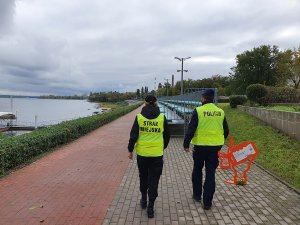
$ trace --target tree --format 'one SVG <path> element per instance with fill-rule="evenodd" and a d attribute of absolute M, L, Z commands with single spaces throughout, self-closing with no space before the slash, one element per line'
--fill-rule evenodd
<path fill-rule="evenodd" d="M 151 90 L 150 94 L 155 96 L 156 95 L 155 90 Z"/>
<path fill-rule="evenodd" d="M 292 83 L 295 89 L 298 89 L 300 84 L 300 47 L 297 49 L 291 50 L 287 50 L 288 59 L 287 66 L 289 71 L 289 75 L 288 78 Z"/>
<path fill-rule="evenodd" d="M 281 74 L 279 73 L 278 66 L 279 51 L 277 46 L 263 45 L 257 48 L 253 48 L 252 50 L 243 52 L 243 53 L 236 56 L 236 66 L 232 68 L 233 85 L 237 93 L 244 93 L 247 86 L 251 84 L 258 83 L 263 84 L 269 86 L 273 86 L 281 82 L 282 80 Z"/>
<path fill-rule="evenodd" d="M 141 97 L 144 98 L 144 87 L 142 87 L 141 90 Z"/>
<path fill-rule="evenodd" d="M 223 75 L 215 74 L 217 75 L 213 75 L 211 78 L 213 81 L 213 85 L 214 87 L 219 86 L 224 88 L 229 85 L 229 77 L 227 76 L 221 76 Z"/>
<path fill-rule="evenodd" d="M 136 93 L 136 97 L 139 98 L 140 98 L 140 89 L 137 89 Z"/>
<path fill-rule="evenodd" d="M 114 91 L 115 92 L 110 91 L 112 92 L 106 92 L 108 93 L 103 92 L 97 93 L 91 93 L 93 94 L 89 96 L 88 100 L 94 102 L 120 102 L 128 99 L 132 99 L 136 98 L 136 93 L 132 92 L 121 93 Z"/>
<path fill-rule="evenodd" d="M 196 80 L 189 79 L 187 80 L 183 80 L 183 82 L 184 90 L 188 89 L 207 88 L 218 88 L 218 94 L 220 95 L 224 95 L 225 93 L 225 87 L 229 85 L 230 83 L 230 78 L 227 76 L 223 76 L 216 74 L 218 75 L 214 75 L 209 78 L 200 79 Z M 177 81 L 175 85 L 172 87 L 170 83 L 165 82 L 163 86 L 161 83 L 159 83 L 157 93 L 158 96 L 166 96 L 167 94 L 167 86 L 168 88 L 168 94 L 169 96 L 178 95 L 181 93 L 181 81 Z"/>

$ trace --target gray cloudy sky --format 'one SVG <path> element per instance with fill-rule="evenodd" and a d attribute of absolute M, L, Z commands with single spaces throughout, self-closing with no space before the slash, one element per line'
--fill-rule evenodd
<path fill-rule="evenodd" d="M 231 67 L 235 65 L 235 55 L 263 44 L 277 45 L 282 49 L 292 48 L 300 46 L 300 0 L 294 0 L 184 0 L 50 0 L 0 0 L 0 94 L 19 94 L 32 95 L 47 94 L 68 95 L 88 93 L 92 91 L 134 91 L 142 86 L 146 86 L 150 89 L 154 89 L 154 78 L 157 77 L 157 82 L 164 82 L 164 78 L 170 78 L 173 73 L 176 81 L 180 79 L 180 74 L 175 71 L 180 68 L 180 62 L 173 57 L 193 57 L 185 62 L 185 68 L 190 71 L 184 74 L 184 78 L 201 79 L 216 74 L 228 75 Z"/>

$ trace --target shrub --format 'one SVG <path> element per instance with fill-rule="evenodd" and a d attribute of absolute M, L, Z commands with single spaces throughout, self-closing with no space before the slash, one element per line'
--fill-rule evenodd
<path fill-rule="evenodd" d="M 244 105 L 247 101 L 247 97 L 244 95 L 231 95 L 229 98 L 231 108 L 236 108 L 237 105 Z"/>
<path fill-rule="evenodd" d="M 30 133 L 10 138 L 1 139 L 0 146 L 0 175 L 28 161 L 34 157 L 44 152 L 46 152 L 58 146 L 69 142 L 98 128 L 139 107 L 142 104 L 129 105 L 131 106 L 120 107 L 114 110 L 101 114 L 64 122 L 63 123 L 36 130 Z"/>
<path fill-rule="evenodd" d="M 225 97 L 227 98 L 220 98 L 218 99 L 218 103 L 229 103 L 229 97 Z"/>
<path fill-rule="evenodd" d="M 251 84 L 253 85 L 249 85 L 246 89 L 246 94 L 248 98 L 249 99 L 251 104 L 253 104 L 253 102 L 261 104 L 263 103 L 263 99 L 262 98 L 266 96 L 268 92 L 267 87 L 265 85 L 259 84 Z"/>
<path fill-rule="evenodd" d="M 264 103 L 268 104 L 269 103 L 300 103 L 300 90 L 288 87 L 268 87 L 268 91 L 267 95 L 263 98 Z"/>

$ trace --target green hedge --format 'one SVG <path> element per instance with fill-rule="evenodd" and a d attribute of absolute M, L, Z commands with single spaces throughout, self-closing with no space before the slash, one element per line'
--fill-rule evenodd
<path fill-rule="evenodd" d="M 249 85 L 246 89 L 246 94 L 248 99 L 250 100 L 251 104 L 256 103 L 262 104 L 262 100 L 261 99 L 267 95 L 268 91 L 266 86 L 261 84 L 251 84 L 253 85 Z"/>
<path fill-rule="evenodd" d="M 60 145 L 65 144 L 102 126 L 139 107 L 142 103 L 123 107 L 101 114 L 64 122 L 59 124 L 36 130 L 30 133 L 17 136 L 11 138 L 1 139 L 0 146 L 0 175 L 2 175 L 8 171 L 28 161 L 42 153 L 46 152 Z"/>
<path fill-rule="evenodd" d="M 236 108 L 238 104 L 239 105 L 244 105 L 247 101 L 247 97 L 243 95 L 231 95 L 229 98 L 231 108 Z"/>
<path fill-rule="evenodd" d="M 4 134 L 1 132 L 0 133 L 0 140 L 6 138 Z"/>
<path fill-rule="evenodd" d="M 218 101 L 218 103 L 229 103 L 229 101 L 230 103 L 229 98 L 219 98 Z"/>
<path fill-rule="evenodd" d="M 287 87 L 267 87 L 268 91 L 267 95 L 263 98 L 263 102 L 266 104 L 271 103 L 300 103 L 300 90 L 298 89 L 291 88 Z"/>

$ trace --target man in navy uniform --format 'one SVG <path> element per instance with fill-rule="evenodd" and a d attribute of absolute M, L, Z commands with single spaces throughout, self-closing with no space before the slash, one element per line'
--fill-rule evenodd
<path fill-rule="evenodd" d="M 213 89 L 206 89 L 202 95 L 202 106 L 196 108 L 193 112 L 184 141 L 183 147 L 186 152 L 189 152 L 189 147 L 190 141 L 194 146 L 193 154 L 194 166 L 192 174 L 193 192 L 193 199 L 198 202 L 201 202 L 202 190 L 203 188 L 203 208 L 208 211 L 212 206 L 212 201 L 215 190 L 215 171 L 219 164 L 218 156 L 218 152 L 222 147 L 229 133 L 229 130 L 224 111 L 216 106 L 213 102 L 215 93 Z M 202 187 L 202 169 L 205 163 L 205 173 L 206 173 L 204 185 Z"/>

